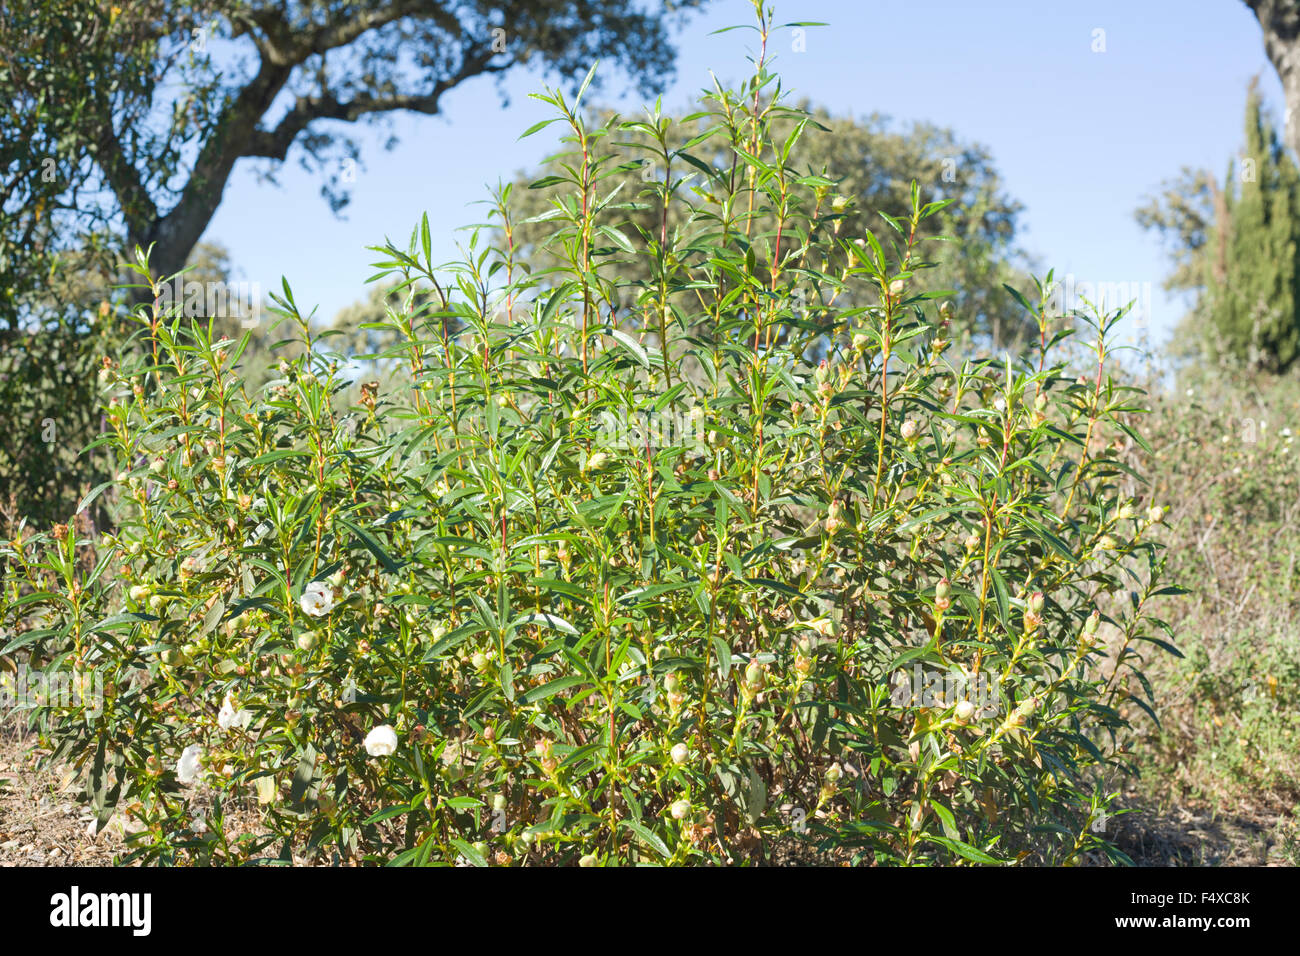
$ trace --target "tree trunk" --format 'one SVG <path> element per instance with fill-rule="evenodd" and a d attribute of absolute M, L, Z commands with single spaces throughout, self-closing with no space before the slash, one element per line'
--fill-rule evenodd
<path fill-rule="evenodd" d="M 1266 53 L 1277 72 L 1283 87 L 1286 103 L 1284 142 L 1294 154 L 1300 156 L 1300 0 L 1243 0 L 1253 12 L 1263 28 Z"/>

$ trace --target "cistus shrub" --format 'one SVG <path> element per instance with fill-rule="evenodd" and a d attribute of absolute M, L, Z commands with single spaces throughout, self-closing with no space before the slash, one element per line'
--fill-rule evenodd
<path fill-rule="evenodd" d="M 1119 697 L 1148 707 L 1139 673 L 1160 566 L 1146 533 L 1161 509 L 1124 496 L 1115 439 L 1133 437 L 1140 396 L 1109 380 L 1106 337 L 1114 316 L 1098 316 L 1085 377 L 1065 346 L 1076 320 L 1024 299 L 1041 332 L 1039 347 L 1019 361 L 950 357 L 942 296 L 908 292 L 926 262 L 916 227 L 941 207 L 918 188 L 890 247 L 842 232 L 833 172 L 798 168 L 800 139 L 821 133 L 786 106 L 761 54 L 749 84 L 708 95 L 709 133 L 681 140 L 657 113 L 591 128 L 562 93 L 544 96 L 567 126 L 565 171 L 545 242 L 567 265 L 534 273 L 514 241 L 509 188 L 497 191 L 490 225 L 470 234 L 462 263 L 434 264 L 427 218 L 406 246 L 383 246 L 377 279 L 408 283 L 411 307 L 391 310 L 385 327 L 400 343 L 381 357 L 397 387 L 363 386 L 353 408 L 331 400 L 352 384 L 284 286 L 278 328 L 299 347 L 264 391 L 247 395 L 237 371 L 243 341 L 213 341 L 207 328 L 155 308 L 141 310 L 134 348 L 109 372 L 106 445 L 116 459 L 117 528 L 86 572 L 73 531 L 28 532 L 5 547 L 5 653 L 102 680 L 103 699 L 74 695 L 33 709 L 54 757 L 80 766 L 100 821 L 123 815 L 131 860 L 214 863 L 287 861 L 518 865 L 737 864 L 771 861 L 898 863 L 1070 862 L 1102 845 L 1097 821 L 1128 755 Z M 639 196 L 601 190 L 612 169 L 602 149 L 625 128 L 652 134 L 651 174 Z M 629 209 L 681 206 L 683 227 L 653 231 L 627 225 Z M 781 142 L 766 135 L 774 119 L 800 119 Z M 652 280 L 620 278 L 635 258 Z"/>

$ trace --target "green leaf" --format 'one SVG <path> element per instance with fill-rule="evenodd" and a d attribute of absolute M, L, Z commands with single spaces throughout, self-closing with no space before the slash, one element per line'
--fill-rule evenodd
<path fill-rule="evenodd" d="M 631 832 L 639 838 L 642 843 L 649 847 L 662 858 L 666 860 L 671 857 L 671 853 L 665 842 L 658 836 L 641 824 L 630 819 L 626 819 L 619 822 L 621 827 Z"/>
<path fill-rule="evenodd" d="M 515 619 L 512 626 L 517 627 L 533 624 L 550 628 L 567 634 L 577 636 L 580 632 L 573 625 L 563 618 L 552 614 L 541 612 L 528 612 Z"/>
<path fill-rule="evenodd" d="M 944 847 L 973 862 L 990 866 L 1003 866 L 1007 861 L 997 859 L 987 853 L 959 840 L 935 835 L 926 835 L 927 840 Z"/>
<path fill-rule="evenodd" d="M 643 367 L 649 369 L 650 361 L 646 350 L 632 337 L 617 329 L 611 329 L 608 333 L 630 352 Z"/>
<path fill-rule="evenodd" d="M 345 519 L 339 518 L 338 522 L 349 531 L 379 560 L 385 571 L 389 573 L 398 573 L 400 568 L 375 537 L 366 530 L 355 524 Z"/>
<path fill-rule="evenodd" d="M 485 858 L 472 845 L 460 838 L 454 838 L 450 841 L 460 853 L 473 865 L 477 867 L 486 868 L 488 864 Z"/>
<path fill-rule="evenodd" d="M 585 683 L 587 679 L 579 675 L 569 675 L 530 689 L 519 697 L 519 703 L 524 704 L 530 704 L 549 697 L 568 689 Z"/>
<path fill-rule="evenodd" d="M 84 511 L 104 490 L 112 485 L 112 480 L 98 485 L 83 498 L 74 511 L 79 514 Z"/>

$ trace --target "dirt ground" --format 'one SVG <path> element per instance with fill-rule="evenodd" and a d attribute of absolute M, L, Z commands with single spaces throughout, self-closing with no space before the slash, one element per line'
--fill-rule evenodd
<path fill-rule="evenodd" d="M 122 847 L 120 836 L 108 830 L 95 837 L 89 831 L 93 816 L 78 800 L 80 788 L 71 770 L 56 772 L 37 770 L 29 739 L 15 725 L 0 723 L 0 866 L 46 866 L 50 865 L 101 866 L 112 865 L 114 856 Z"/>
<path fill-rule="evenodd" d="M 111 827 L 95 836 L 91 831 L 92 816 L 78 800 L 80 788 L 70 770 L 38 770 L 31 739 L 12 724 L 0 725 L 0 866 L 111 866 L 115 855 L 123 851 L 122 836 Z M 1285 866 L 1300 863 L 1300 830 L 1294 822 L 1260 809 L 1234 808 L 1234 812 L 1216 812 L 1214 808 L 1185 806 L 1162 809 L 1141 806 L 1135 793 L 1128 798 L 1133 811 L 1111 818 L 1106 835 L 1140 866 Z"/>
<path fill-rule="evenodd" d="M 1183 806 L 1160 809 L 1142 805 L 1135 795 L 1130 795 L 1128 804 L 1132 811 L 1114 819 L 1107 836 L 1139 866 L 1293 866 L 1300 862 L 1300 833 L 1294 822 L 1261 810 L 1239 807 L 1228 812 L 1208 806 Z"/>

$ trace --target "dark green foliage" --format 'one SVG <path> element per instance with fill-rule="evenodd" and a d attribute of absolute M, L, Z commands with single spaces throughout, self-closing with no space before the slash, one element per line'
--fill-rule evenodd
<path fill-rule="evenodd" d="M 1165 283 L 1168 288 L 1195 292 L 1196 300 L 1176 339 L 1176 353 L 1207 357 L 1250 369 L 1280 372 L 1290 368 L 1300 356 L 1300 269 L 1296 260 L 1300 244 L 1300 173 L 1293 158 L 1285 150 L 1252 82 L 1247 98 L 1244 150 L 1230 164 L 1222 189 L 1207 172 L 1185 169 L 1178 179 L 1166 185 L 1164 194 L 1137 211 L 1138 223 L 1163 235 L 1176 268 Z"/>

